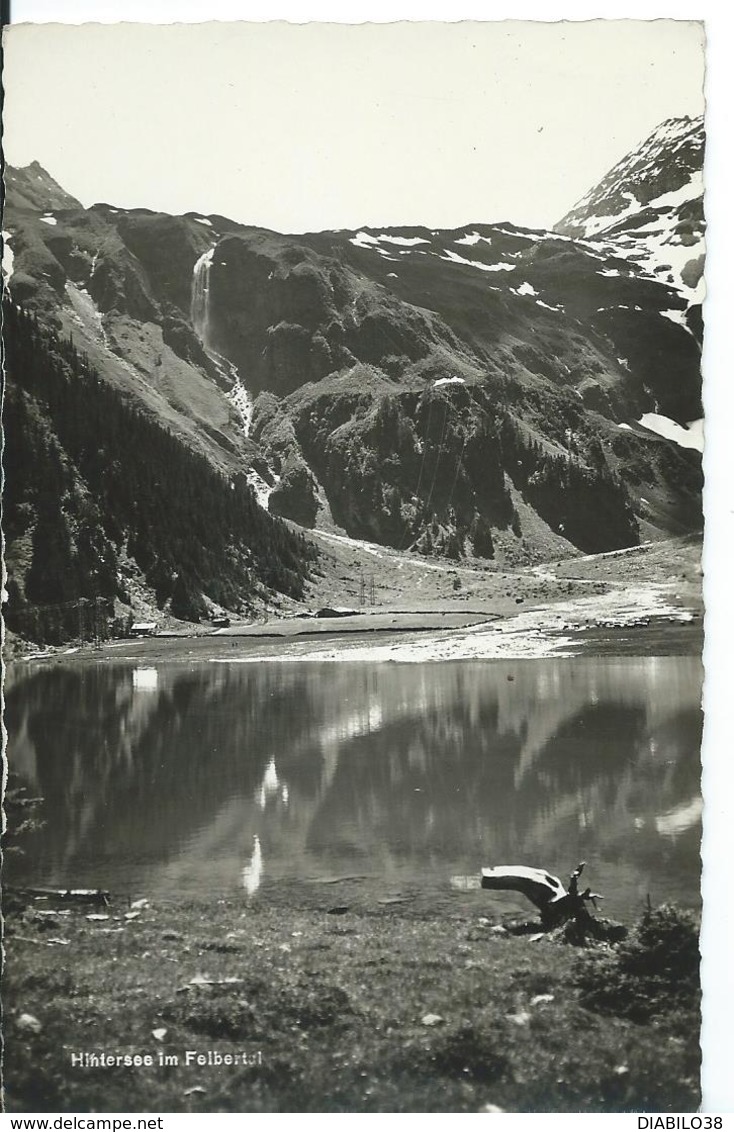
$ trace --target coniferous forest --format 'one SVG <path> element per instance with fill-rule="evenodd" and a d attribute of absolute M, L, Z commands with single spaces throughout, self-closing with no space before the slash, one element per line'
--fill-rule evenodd
<path fill-rule="evenodd" d="M 31 609 L 98 599 L 129 601 L 128 583 L 133 577 L 151 588 L 159 605 L 182 619 L 197 620 L 206 614 L 206 599 L 232 610 L 246 610 L 253 599 L 271 589 L 298 598 L 315 552 L 304 538 L 260 508 L 243 474 L 227 475 L 103 381 L 83 353 L 20 308 L 6 301 L 3 305 L 5 350 L 4 465 L 3 525 L 8 553 L 9 584 L 7 626 L 22 632 Z M 61 615 L 33 619 L 37 639 L 58 640 L 71 635 Z"/>

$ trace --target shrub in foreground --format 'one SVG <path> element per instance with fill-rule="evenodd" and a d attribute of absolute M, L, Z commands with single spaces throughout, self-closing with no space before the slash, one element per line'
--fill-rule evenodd
<path fill-rule="evenodd" d="M 680 1019 L 700 1010 L 700 977 L 699 926 L 694 915 L 671 905 L 664 905 L 654 909 L 647 909 L 627 939 L 611 950 L 586 956 L 582 961 L 578 981 L 581 990 L 580 1001 L 587 1008 L 641 1022 L 664 1015 L 674 1015 Z"/>

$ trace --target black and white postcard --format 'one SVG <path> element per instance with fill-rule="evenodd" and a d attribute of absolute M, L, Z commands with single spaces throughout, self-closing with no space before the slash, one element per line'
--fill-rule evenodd
<path fill-rule="evenodd" d="M 3 270 L 6 827 L 3 841 L 4 1101 L 8 1113 L 539 1113 L 696 1113 L 701 1105 L 700 1016 L 702 649 L 705 28 L 693 20 L 593 20 L 589 22 L 22 24 L 5 29 Z"/>

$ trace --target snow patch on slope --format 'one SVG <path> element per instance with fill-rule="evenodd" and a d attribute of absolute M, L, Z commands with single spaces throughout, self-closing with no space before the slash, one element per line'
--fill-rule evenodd
<path fill-rule="evenodd" d="M 704 423 L 703 419 L 691 422 L 685 427 L 658 413 L 648 413 L 643 415 L 637 423 L 645 429 L 673 442 L 684 448 L 694 449 L 702 453 L 704 441 L 703 429 Z M 633 432 L 637 431 L 628 422 L 618 423 L 618 429 Z"/>
<path fill-rule="evenodd" d="M 673 441 L 681 447 L 703 451 L 703 420 L 691 422 L 686 428 L 659 413 L 647 413 L 642 416 L 638 423 L 649 430 L 665 438 Z"/>
<path fill-rule="evenodd" d="M 416 237 L 407 237 L 395 236 L 383 234 L 378 237 L 379 241 L 408 247 L 412 247 L 421 244 L 427 244 L 430 242 L 424 238 Z"/>
<path fill-rule="evenodd" d="M 651 201 L 647 207 L 655 209 L 674 208 L 700 197 L 704 190 L 703 174 L 701 170 L 695 170 L 685 184 L 678 189 L 663 194 Z"/>
<path fill-rule="evenodd" d="M 624 259 L 638 267 L 644 275 L 659 280 L 663 277 L 690 303 L 701 303 L 705 295 L 705 283 L 702 275 L 694 287 L 684 282 L 683 277 L 688 265 L 703 255 L 703 240 L 692 245 L 681 243 L 673 230 L 673 223 L 666 217 L 651 221 L 635 229 L 634 237 L 628 234 L 612 243 L 610 239 L 602 246 L 608 254 Z"/>
<path fill-rule="evenodd" d="M 5 284 L 7 285 L 12 277 L 14 268 L 14 253 L 10 245 L 10 241 L 12 237 L 12 233 L 6 230 L 2 230 L 3 249 L 2 252 L 2 273 Z"/>
<path fill-rule="evenodd" d="M 379 246 L 383 243 L 411 248 L 421 244 L 429 244 L 427 239 L 419 237 L 407 237 L 392 235 L 384 233 L 378 236 L 374 236 L 364 231 L 359 231 L 355 237 L 350 238 L 350 242 L 356 247 L 373 249 L 387 257 L 386 251 Z"/>
<path fill-rule="evenodd" d="M 685 312 L 679 309 L 668 309 L 659 311 L 661 316 L 681 326 L 690 334 L 693 334 L 687 322 Z"/>
<path fill-rule="evenodd" d="M 376 237 L 374 237 L 368 233 L 361 231 L 354 237 L 350 238 L 350 242 L 355 246 L 360 247 L 373 247 L 379 244 L 379 242 Z"/>
<path fill-rule="evenodd" d="M 473 267 L 486 272 L 507 271 L 511 271 L 515 270 L 516 265 L 502 262 L 495 264 L 486 264 L 482 262 L 469 259 L 459 255 L 448 248 L 443 255 L 438 255 L 438 258 L 450 262 L 459 263 Z"/>
<path fill-rule="evenodd" d="M 587 238 L 595 235 L 607 228 L 617 224 L 622 220 L 632 215 L 640 209 L 640 203 L 634 195 L 626 190 L 621 194 L 628 202 L 624 209 L 614 215 L 604 216 L 594 216 L 588 220 L 584 227 L 584 233 Z"/>
<path fill-rule="evenodd" d="M 513 293 L 520 296 L 536 296 L 539 294 L 529 282 L 525 281 L 517 288 L 509 288 Z"/>
<path fill-rule="evenodd" d="M 480 240 L 488 244 L 492 243 L 491 237 L 481 236 L 478 232 L 474 231 L 454 241 L 457 245 L 463 245 L 472 246 L 478 243 Z"/>

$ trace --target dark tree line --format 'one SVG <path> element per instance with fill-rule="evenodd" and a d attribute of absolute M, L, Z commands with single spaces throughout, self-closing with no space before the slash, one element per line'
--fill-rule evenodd
<path fill-rule="evenodd" d="M 11 303 L 3 303 L 6 386 L 4 414 L 4 524 L 11 575 L 8 623 L 12 629 L 14 607 L 100 597 L 128 598 L 120 570 L 132 560 L 155 591 L 160 606 L 170 600 L 173 614 L 195 620 L 204 613 L 203 593 L 226 608 L 239 609 L 262 587 L 299 597 L 314 551 L 304 539 L 259 508 L 244 474 L 226 475 L 105 381 L 73 343 Z"/>

